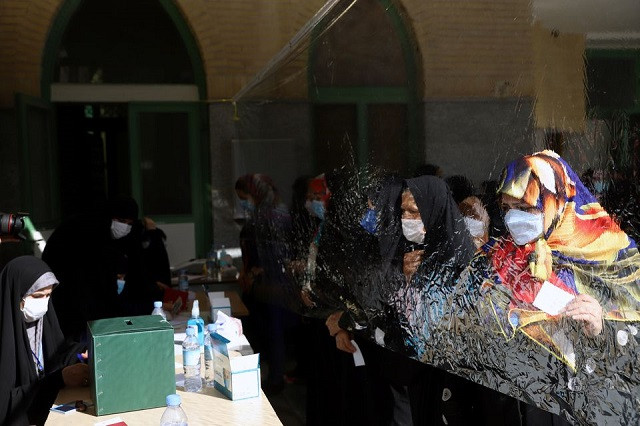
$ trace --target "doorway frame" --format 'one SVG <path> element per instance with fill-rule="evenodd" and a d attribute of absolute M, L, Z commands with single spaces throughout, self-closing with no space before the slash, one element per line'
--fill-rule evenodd
<path fill-rule="evenodd" d="M 357 154 L 358 166 L 362 167 L 366 165 L 369 153 L 368 120 L 368 106 L 379 104 L 401 104 L 407 106 L 407 138 L 406 143 L 403 147 L 406 169 L 411 170 L 423 160 L 419 155 L 419 145 L 422 123 L 419 95 L 421 87 L 422 68 L 419 61 L 420 54 L 409 22 L 406 22 L 395 0 L 377 0 L 385 12 L 397 36 L 402 49 L 402 54 L 405 66 L 407 80 L 404 86 L 389 87 L 381 86 L 329 87 L 315 86 L 313 76 L 316 60 L 316 51 L 318 47 L 318 35 L 326 29 L 320 26 L 314 30 L 310 47 L 307 70 L 308 94 L 311 105 L 310 112 L 313 116 L 313 105 L 330 104 L 349 104 L 356 106 L 358 135 L 356 150 Z M 312 115 L 310 130 L 313 156 L 312 160 L 313 168 L 317 171 L 317 161 L 315 155 L 317 142 L 315 136 L 315 124 Z"/>
<path fill-rule="evenodd" d="M 198 168 L 195 174 L 199 180 L 193 182 L 199 192 L 196 198 L 201 201 L 197 209 L 198 215 L 193 209 L 194 225 L 196 232 L 196 256 L 204 256 L 213 239 L 213 216 L 210 191 L 211 173 L 210 166 L 209 121 L 208 109 L 206 104 L 207 94 L 206 73 L 199 46 L 195 37 L 191 30 L 186 18 L 173 0 L 158 0 L 160 5 L 168 15 L 175 26 L 186 50 L 190 60 L 199 102 L 188 108 L 195 108 L 197 126 L 189 130 L 195 139 L 193 143 L 189 143 L 189 151 L 198 150 L 198 161 L 191 166 Z M 66 28 L 76 12 L 85 0 L 63 0 L 53 20 L 43 49 L 41 65 L 40 90 L 41 96 L 44 102 L 51 102 L 52 91 L 58 54 Z M 135 199 L 135 183 L 133 182 L 134 166 L 132 161 L 129 166 L 132 177 L 132 191 Z M 53 194 L 57 203 L 61 202 L 59 190 Z M 122 100 L 131 106 L 133 100 Z M 181 99 L 175 99 L 176 103 L 180 103 Z M 165 104 L 170 99 L 163 99 Z M 159 88 L 163 85 L 152 85 Z"/>

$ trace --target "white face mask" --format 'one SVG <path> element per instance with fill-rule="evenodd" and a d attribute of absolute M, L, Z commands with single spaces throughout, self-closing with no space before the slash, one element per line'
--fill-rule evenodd
<path fill-rule="evenodd" d="M 113 239 L 119 239 L 124 237 L 129 234 L 132 228 L 131 224 L 127 224 L 114 220 L 112 220 L 111 226 L 110 231 L 111 229 L 111 235 Z"/>
<path fill-rule="evenodd" d="M 485 232 L 484 223 L 480 220 L 474 218 L 468 217 L 464 217 L 465 224 L 470 233 L 474 237 L 483 237 Z"/>
<path fill-rule="evenodd" d="M 24 304 L 23 308 L 21 310 L 23 314 L 25 321 L 29 323 L 36 321 L 42 318 L 46 313 L 48 309 L 49 296 L 37 298 L 30 296 L 26 296 L 28 297 L 23 298 Z"/>
<path fill-rule="evenodd" d="M 507 227 L 516 244 L 519 245 L 524 245 L 538 239 L 543 233 L 543 213 L 531 213 L 515 209 L 511 209 L 506 214 L 504 220 Z"/>
<path fill-rule="evenodd" d="M 425 232 L 424 225 L 420 219 L 401 219 L 402 224 L 402 228 L 403 234 L 407 240 L 415 243 L 422 244 L 425 238 Z"/>

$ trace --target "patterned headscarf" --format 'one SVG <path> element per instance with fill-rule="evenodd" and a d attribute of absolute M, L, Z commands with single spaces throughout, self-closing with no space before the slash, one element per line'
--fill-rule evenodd
<path fill-rule="evenodd" d="M 263 174 L 247 174 L 238 178 L 236 182 L 236 189 L 239 189 L 248 194 L 252 197 L 257 208 L 272 208 L 278 205 L 280 202 L 279 194 L 272 179 L 268 176 Z"/>
<path fill-rule="evenodd" d="M 310 192 L 311 192 L 315 195 L 320 195 L 322 200 L 326 205 L 331 195 L 331 193 L 328 187 L 326 178 L 325 174 L 321 174 L 309 180 L 308 187 Z"/>
<path fill-rule="evenodd" d="M 518 246 L 508 237 L 484 248 L 490 258 L 494 274 L 483 284 L 485 288 L 500 285 L 506 288 L 510 298 L 494 297 L 492 301 L 495 313 L 505 335 L 509 338 L 521 331 L 575 369 L 575 359 L 563 336 L 558 335 L 557 318 L 539 310 L 531 305 L 544 280 L 572 294 L 589 294 L 599 302 L 603 309 L 605 320 L 626 321 L 640 321 L 640 257 L 635 242 L 626 235 L 586 188 L 566 162 L 553 151 L 546 150 L 519 159 L 508 165 L 503 173 L 498 192 L 509 195 L 541 210 L 544 215 L 544 236 L 534 243 Z"/>

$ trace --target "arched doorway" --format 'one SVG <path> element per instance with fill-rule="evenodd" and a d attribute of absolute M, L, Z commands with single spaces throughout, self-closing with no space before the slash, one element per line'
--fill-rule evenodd
<path fill-rule="evenodd" d="M 360 166 L 371 164 L 393 170 L 404 172 L 414 167 L 419 148 L 420 118 L 418 96 L 421 71 L 415 56 L 417 51 L 400 9 L 392 0 L 358 0 L 329 28 L 322 28 L 317 31 L 324 33 L 316 39 L 311 52 L 309 71 L 309 96 L 313 104 L 313 113 L 316 169 L 323 171 L 351 163 Z"/>
<path fill-rule="evenodd" d="M 41 89 L 44 99 L 52 104 L 56 119 L 56 151 L 59 186 L 58 197 L 63 218 L 114 195 L 128 192 L 136 198 L 143 214 L 161 223 L 170 240 L 169 255 L 173 263 L 204 254 L 211 241 L 211 209 L 207 192 L 209 176 L 206 105 L 200 101 L 206 98 L 205 74 L 197 44 L 181 13 L 171 0 L 109 0 L 95 1 L 67 0 L 60 9 L 51 29 L 43 55 Z"/>

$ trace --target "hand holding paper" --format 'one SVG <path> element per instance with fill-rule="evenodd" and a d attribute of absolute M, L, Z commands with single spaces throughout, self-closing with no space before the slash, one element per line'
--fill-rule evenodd
<path fill-rule="evenodd" d="M 581 294 L 577 296 L 560 312 L 576 320 L 585 322 L 585 333 L 590 336 L 595 336 L 601 333 L 603 326 L 603 310 L 598 301 L 594 298 L 586 294 Z"/>
<path fill-rule="evenodd" d="M 533 303 L 534 306 L 550 315 L 558 315 L 565 306 L 574 299 L 574 295 L 563 290 L 547 281 L 545 281 L 539 291 Z"/>

